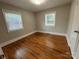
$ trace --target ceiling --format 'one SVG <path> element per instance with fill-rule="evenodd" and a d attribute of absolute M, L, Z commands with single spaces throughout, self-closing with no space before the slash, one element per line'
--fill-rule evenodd
<path fill-rule="evenodd" d="M 1 1 L 6 3 L 11 4 L 18 7 L 28 10 L 35 12 L 36 12 L 50 8 L 52 8 L 60 5 L 67 4 L 71 2 L 71 0 L 46 0 L 46 2 L 40 5 L 34 5 L 34 4 L 29 1 L 31 0 L 0 0 Z"/>

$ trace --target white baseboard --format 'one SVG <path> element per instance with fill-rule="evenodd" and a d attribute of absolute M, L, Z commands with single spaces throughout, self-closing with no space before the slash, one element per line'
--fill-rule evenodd
<path fill-rule="evenodd" d="M 71 49 L 70 40 L 69 38 L 67 34 L 66 37 L 69 47 L 70 47 Z"/>
<path fill-rule="evenodd" d="M 53 34 L 53 35 L 61 35 L 61 36 L 66 36 L 67 37 L 67 39 L 69 39 L 66 34 L 62 34 L 62 33 L 53 33 L 53 32 L 46 32 L 46 31 L 34 31 L 34 32 L 29 33 L 19 37 L 16 38 L 0 44 L 0 55 L 3 54 L 3 52 L 2 50 L 1 47 L 7 46 L 5 46 L 23 38 L 26 37 L 36 32 L 41 32 L 41 33 L 49 33 L 49 34 Z M 68 42 L 69 46 L 70 46 L 70 43 Z M 68 41 L 68 40 L 67 40 Z"/>
<path fill-rule="evenodd" d="M 71 42 L 68 40 L 70 40 L 68 36 L 66 34 L 67 41 L 69 46 L 71 50 L 71 52 L 73 59 L 77 59 L 76 58 L 73 51 L 72 52 Z"/>
<path fill-rule="evenodd" d="M 55 35 L 65 36 L 67 40 L 67 42 L 70 48 L 70 44 L 69 37 L 68 38 L 67 34 L 58 33 L 50 32 L 42 31 L 38 31 L 36 32 L 47 33 Z"/>
<path fill-rule="evenodd" d="M 36 31 L 38 32 L 45 33 L 54 34 L 52 35 L 57 35 L 66 36 L 66 34 L 58 33 L 53 32 L 41 31 Z"/>
<path fill-rule="evenodd" d="M 72 49 L 70 44 L 69 37 L 68 38 L 67 34 L 56 33 L 50 32 L 40 31 L 38 31 L 36 32 L 47 33 L 55 35 L 58 35 L 65 36 L 67 40 L 68 46 L 69 44 L 70 49 Z M 73 52 L 71 51 L 73 59 L 77 59 L 73 56 Z"/>
<path fill-rule="evenodd" d="M 1 48 L 2 47 L 3 47 L 16 41 L 28 36 L 36 32 L 36 31 L 29 33 L 19 37 L 13 39 L 0 44 L 0 55 L 4 54 Z"/>

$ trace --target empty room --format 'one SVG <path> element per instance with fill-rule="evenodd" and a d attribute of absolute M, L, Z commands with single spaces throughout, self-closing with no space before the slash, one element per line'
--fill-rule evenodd
<path fill-rule="evenodd" d="M 79 0 L 0 0 L 0 59 L 79 59 Z"/>

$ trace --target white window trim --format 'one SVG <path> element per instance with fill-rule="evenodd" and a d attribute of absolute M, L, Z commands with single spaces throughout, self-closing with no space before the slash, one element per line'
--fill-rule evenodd
<path fill-rule="evenodd" d="M 5 17 L 5 13 L 11 13 L 21 15 L 21 19 L 22 17 L 22 16 L 20 12 L 18 12 L 11 10 L 6 9 L 2 9 L 3 15 L 5 20 L 6 18 Z M 22 28 L 14 30 L 9 30 L 8 27 L 9 29 L 7 22 L 6 24 L 6 19 L 5 22 L 7 27 L 7 31 L 10 32 L 17 31 L 18 30 L 22 30 L 23 28 L 22 26 Z M 23 22 L 22 21 L 22 25 L 23 27 Z"/>
<path fill-rule="evenodd" d="M 48 24 L 47 21 L 47 17 L 48 15 L 52 15 L 55 14 L 55 20 L 56 22 L 56 11 L 51 13 L 45 14 L 45 26 L 55 26 L 55 23 L 53 24 Z"/>

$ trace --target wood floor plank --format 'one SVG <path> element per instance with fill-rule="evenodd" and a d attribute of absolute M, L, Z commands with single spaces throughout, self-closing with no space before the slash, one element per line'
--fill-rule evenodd
<path fill-rule="evenodd" d="M 20 40 L 6 46 L 2 48 L 5 55 L 6 59 L 72 59 L 71 53 L 68 45 L 65 37 L 63 36 L 53 35 L 44 33 L 40 33 L 39 32 L 35 33 L 31 35 Z"/>

